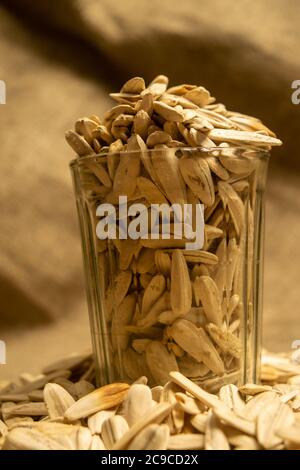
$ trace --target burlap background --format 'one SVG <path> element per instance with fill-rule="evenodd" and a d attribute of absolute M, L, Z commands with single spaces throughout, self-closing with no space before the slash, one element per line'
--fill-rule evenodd
<path fill-rule="evenodd" d="M 0 105 L 0 195 L 1 219 L 0 242 L 0 338 L 7 342 L 8 364 L 0 367 L 0 374 L 9 377 L 24 369 L 38 370 L 41 364 L 62 353 L 83 348 L 89 344 L 89 328 L 84 294 L 79 236 L 68 165 L 72 154 L 65 144 L 63 134 L 78 116 L 94 113 L 102 114 L 110 105 L 107 93 L 117 89 L 129 76 L 142 75 L 148 80 L 158 73 L 167 73 L 173 83 L 188 82 L 203 84 L 231 108 L 259 116 L 279 134 L 285 145 L 273 154 L 267 193 L 267 227 L 266 231 L 264 336 L 266 346 L 279 350 L 289 348 L 293 339 L 300 339 L 299 305 L 300 255 L 299 249 L 300 225 L 299 155 L 300 138 L 299 127 L 300 107 L 291 103 L 291 82 L 300 78 L 300 41 L 299 32 L 300 4 L 298 0 L 239 0 L 177 0 L 41 0 L 8 0 L 0 2 L 0 78 L 7 83 L 7 105 Z"/>

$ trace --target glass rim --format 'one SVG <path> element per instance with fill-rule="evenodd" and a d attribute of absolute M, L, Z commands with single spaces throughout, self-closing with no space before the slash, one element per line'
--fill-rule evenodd
<path fill-rule="evenodd" d="M 268 160 L 270 156 L 271 151 L 258 148 L 257 149 L 244 146 L 240 146 L 234 147 L 228 146 L 230 147 L 168 147 L 164 149 L 150 149 L 140 150 L 122 151 L 100 153 L 96 153 L 92 155 L 78 156 L 72 159 L 69 164 L 70 167 L 74 167 L 86 162 L 91 162 L 98 158 L 105 158 L 109 155 L 129 154 L 146 153 L 150 153 L 158 151 L 162 151 L 171 150 L 176 154 L 176 152 L 181 151 L 190 152 L 191 154 L 197 151 L 203 153 L 203 156 L 212 156 L 211 153 L 216 151 L 220 152 L 224 150 L 228 150 L 241 151 L 241 150 L 255 153 L 254 155 L 249 158 Z M 229 155 L 222 155 L 223 158 L 233 158 Z"/>

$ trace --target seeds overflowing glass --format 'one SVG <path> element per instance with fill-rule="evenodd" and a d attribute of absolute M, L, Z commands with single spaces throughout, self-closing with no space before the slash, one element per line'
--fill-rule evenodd
<path fill-rule="evenodd" d="M 179 371 L 212 392 L 228 382 L 238 384 L 255 381 L 260 350 L 260 326 L 261 272 L 263 220 L 263 196 L 269 152 L 272 146 L 281 145 L 281 141 L 258 119 L 228 110 L 214 99 L 205 88 L 186 84 L 168 88 L 168 78 L 160 74 L 146 87 L 144 80 L 138 76 L 125 83 L 120 92 L 110 94 L 118 104 L 106 113 L 102 121 L 95 115 L 77 120 L 74 131 L 66 132 L 66 139 L 79 157 L 71 163 L 82 237 L 92 335 L 99 382 L 103 384 L 118 380 L 133 381 L 142 375 L 147 375 L 150 385 L 166 384 L 170 371 Z"/>

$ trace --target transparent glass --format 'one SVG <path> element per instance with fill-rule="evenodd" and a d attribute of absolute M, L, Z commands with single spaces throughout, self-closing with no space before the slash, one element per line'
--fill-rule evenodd
<path fill-rule="evenodd" d="M 166 382 L 169 370 L 178 370 L 208 390 L 215 391 L 227 383 L 240 384 L 257 380 L 261 347 L 261 319 L 263 259 L 264 209 L 264 194 L 269 153 L 255 148 L 220 147 L 212 149 L 165 148 L 136 152 L 106 154 L 76 159 L 71 163 L 81 235 L 92 340 L 96 363 L 97 378 L 99 385 L 121 380 L 131 382 L 146 374 L 151 386 Z M 170 205 L 176 203 L 203 204 L 205 227 L 203 248 L 192 251 L 185 249 L 185 239 L 174 235 L 175 227 L 171 222 L 170 239 L 120 239 L 122 217 L 118 205 L 118 196 L 127 196 L 129 209 L 134 203 L 144 203 L 148 211 L 150 204 L 166 201 Z M 95 211 L 105 202 L 116 208 L 117 239 L 100 239 L 96 229 L 101 218 Z M 134 218 L 127 214 L 127 224 Z"/>

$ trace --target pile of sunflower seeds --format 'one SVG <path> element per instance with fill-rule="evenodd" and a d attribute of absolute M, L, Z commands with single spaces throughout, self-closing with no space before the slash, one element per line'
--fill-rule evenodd
<path fill-rule="evenodd" d="M 7 450 L 170 450 L 225 450 L 300 449 L 300 356 L 292 357 L 285 354 L 264 353 L 262 360 L 262 385 L 248 384 L 238 387 L 232 384 L 224 385 L 217 394 L 210 394 L 177 371 L 171 371 L 168 383 L 163 386 L 148 387 L 147 377 L 143 376 L 130 386 L 126 383 L 115 383 L 98 388 L 94 386 L 94 366 L 90 354 L 73 354 L 46 367 L 41 375 L 35 377 L 27 373 L 21 375 L 17 383 L 0 381 L 0 448 Z"/>
<path fill-rule="evenodd" d="M 217 390 L 225 381 L 238 383 L 241 376 L 242 358 L 246 353 L 241 344 L 254 344 L 254 306 L 253 275 L 257 261 L 254 256 L 256 242 L 254 233 L 256 196 L 260 192 L 259 181 L 263 161 L 258 155 L 281 143 L 268 128 L 255 118 L 227 110 L 223 104 L 217 103 L 204 87 L 185 84 L 168 88 L 168 78 L 160 74 L 147 86 L 142 78 L 136 77 L 125 83 L 120 92 L 109 95 L 119 103 L 106 113 L 102 121 L 95 115 L 79 119 L 75 125 L 75 131 L 66 132 L 66 139 L 79 158 L 79 176 L 85 222 L 92 225 L 93 239 L 89 241 L 98 260 L 94 291 L 101 291 L 98 304 L 102 306 L 105 327 L 103 331 L 104 357 L 110 357 L 108 366 L 113 380 L 135 381 L 140 375 L 147 375 L 150 385 L 164 385 L 169 379 L 169 371 L 178 371 L 212 391 Z M 128 197 L 128 205 L 139 202 L 148 207 L 152 204 L 204 204 L 205 242 L 201 250 L 183 250 L 186 239 L 176 239 L 176 226 L 171 227 L 171 239 L 100 240 L 95 236 L 98 219 L 96 209 L 101 202 L 117 205 L 120 194 Z M 244 265 L 248 266 L 247 277 L 244 272 Z M 254 354 L 248 349 L 247 358 Z"/>

